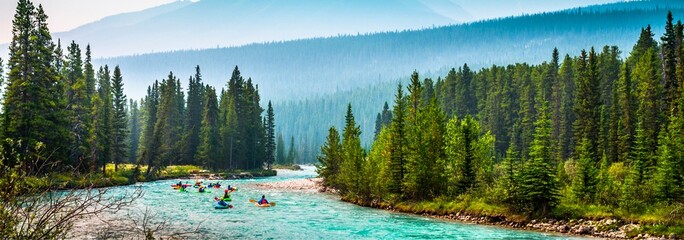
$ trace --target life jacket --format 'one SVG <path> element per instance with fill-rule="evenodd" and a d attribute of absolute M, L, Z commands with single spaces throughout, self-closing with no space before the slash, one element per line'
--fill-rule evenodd
<path fill-rule="evenodd" d="M 263 199 L 259 200 L 259 204 L 268 204 L 268 202 L 265 198 L 261 198 Z"/>

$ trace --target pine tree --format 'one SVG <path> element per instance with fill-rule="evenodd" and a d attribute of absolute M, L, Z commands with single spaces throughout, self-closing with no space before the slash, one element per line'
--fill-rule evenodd
<path fill-rule="evenodd" d="M 576 94 L 575 111 L 577 118 L 574 127 L 576 146 L 581 146 L 582 142 L 585 138 L 589 141 L 589 148 L 586 153 L 587 158 L 597 162 L 598 156 L 598 140 L 599 136 L 600 110 L 601 106 L 600 99 L 599 84 L 597 64 L 597 56 L 592 47 L 588 56 L 586 52 L 582 51 L 577 63 L 577 79 L 576 83 L 577 89 Z"/>
<path fill-rule="evenodd" d="M 560 69 L 561 100 L 560 112 L 561 111 L 561 121 L 559 133 L 559 151 L 560 159 L 566 159 L 570 156 L 574 149 L 574 137 L 573 124 L 575 121 L 576 116 L 574 110 L 575 89 L 576 89 L 574 80 L 575 76 L 574 71 L 574 64 L 572 58 L 568 55 L 566 55 Z"/>
<path fill-rule="evenodd" d="M 338 132 L 334 126 L 329 129 L 329 132 L 325 143 L 321 146 L 321 150 L 320 154 L 317 158 L 319 162 L 316 166 L 317 172 L 324 180 L 324 185 L 332 187 L 339 188 L 339 183 L 337 179 L 339 175 L 340 171 L 340 167 L 342 160 L 342 147 L 340 141 L 340 137 Z"/>
<path fill-rule="evenodd" d="M 196 158 L 198 162 L 216 171 L 218 168 L 218 163 L 220 159 L 219 111 L 218 106 L 218 101 L 215 90 L 211 87 L 206 87 L 205 92 L 203 95 L 206 96 L 203 108 L 202 121 L 201 127 L 200 142 Z"/>
<path fill-rule="evenodd" d="M 360 135 L 361 134 L 360 127 L 356 123 L 352 111 L 351 104 L 348 104 L 347 111 L 345 118 L 345 127 L 343 132 L 342 147 L 342 159 L 340 173 L 340 179 L 344 184 L 343 192 L 347 192 L 358 196 L 361 184 L 361 173 L 364 155 L 364 151 L 361 146 Z"/>
<path fill-rule="evenodd" d="M 662 107 L 665 109 L 671 109 L 676 107 L 679 96 L 679 82 L 676 76 L 677 60 L 677 47 L 681 52 L 681 38 L 678 43 L 673 20 L 672 12 L 668 11 L 664 34 L 661 38 L 662 42 L 662 56 L 663 64 L 662 62 L 663 69 L 662 74 L 664 82 L 664 90 L 662 100 L 665 106 Z"/>
<path fill-rule="evenodd" d="M 178 102 L 182 100 L 177 92 L 177 80 L 172 71 L 168 76 L 160 85 L 159 90 L 160 94 L 156 120 L 154 127 L 153 141 L 155 141 L 152 146 L 159 146 L 154 151 L 158 152 L 152 157 L 154 158 L 153 165 L 149 167 L 153 168 L 165 167 L 172 164 L 178 163 L 180 153 L 179 149 L 179 145 L 181 137 L 181 127 L 182 116 L 180 111 Z"/>
<path fill-rule="evenodd" d="M 407 111 L 406 106 L 406 101 L 404 98 L 401 84 L 399 83 L 397 93 L 395 96 L 395 105 L 393 111 L 392 123 L 390 128 L 391 132 L 390 142 L 390 156 L 389 163 L 391 175 L 391 179 L 388 188 L 391 193 L 401 194 L 402 192 L 401 184 L 403 180 L 405 172 L 406 145 L 405 116 Z"/>
<path fill-rule="evenodd" d="M 141 138 L 142 142 L 141 146 L 138 151 L 139 162 L 148 166 L 146 175 L 150 175 L 152 168 L 154 159 L 158 151 L 158 142 L 155 138 L 155 125 L 157 120 L 157 116 L 159 100 L 159 82 L 155 81 L 147 90 L 147 94 L 145 98 L 145 121 L 142 136 Z"/>
<path fill-rule="evenodd" d="M 118 171 L 118 164 L 125 161 L 127 154 L 128 123 L 126 109 L 126 97 L 123 92 L 123 80 L 119 66 L 117 65 L 114 70 L 112 78 L 112 101 L 113 105 L 112 124 L 112 133 L 111 137 L 112 141 L 112 158 L 114 162 L 115 171 Z"/>
<path fill-rule="evenodd" d="M 634 143 L 635 127 L 636 118 L 635 113 L 637 106 L 636 96 L 634 96 L 633 84 L 631 80 L 631 72 L 629 67 L 627 64 L 623 64 L 617 89 L 618 101 L 620 112 L 619 120 L 617 117 L 615 120 L 618 124 L 618 137 L 617 148 L 618 154 L 617 162 L 627 162 L 631 157 L 630 155 L 633 151 Z"/>
<path fill-rule="evenodd" d="M 203 107 L 206 105 L 204 95 L 207 91 L 205 91 L 199 66 L 196 66 L 195 71 L 196 71 L 195 76 L 190 78 L 188 87 L 187 108 L 185 112 L 184 119 L 183 149 L 181 158 L 181 162 L 187 164 L 193 164 L 193 159 L 196 155 L 200 144 L 200 129 L 202 124 L 204 111 Z"/>
<path fill-rule="evenodd" d="M 655 154 L 657 146 L 658 136 L 660 129 L 662 120 L 661 103 L 660 97 L 662 92 L 662 88 L 660 84 L 661 78 L 658 69 L 660 64 L 656 53 L 652 47 L 644 53 L 636 64 L 632 73 L 633 77 L 638 83 L 638 102 L 637 117 L 639 125 L 636 127 L 641 129 L 641 134 L 637 134 L 637 141 L 640 145 L 639 147 L 642 152 L 636 154 L 650 158 Z M 642 159 L 647 166 L 651 167 L 655 165 L 653 159 L 650 160 Z"/>
<path fill-rule="evenodd" d="M 108 66 L 106 66 L 100 68 L 97 75 L 98 79 L 98 92 L 96 100 L 94 102 L 93 115 L 96 117 L 94 121 L 95 137 L 97 141 L 97 147 L 94 155 L 100 160 L 98 164 L 102 169 L 103 174 L 106 173 L 105 168 L 107 163 L 112 162 L 112 144 L 111 140 L 112 132 L 112 114 L 113 110 L 111 84 L 111 79 Z"/>
<path fill-rule="evenodd" d="M 85 160 L 88 154 L 91 129 L 91 118 L 90 116 L 91 104 L 87 89 L 86 80 L 83 71 L 83 62 L 81 58 L 81 51 L 78 44 L 72 42 L 68 48 L 68 55 L 66 59 L 64 72 L 66 83 L 67 111 L 69 115 L 70 128 L 70 151 L 69 164 L 73 166 L 79 166 L 80 171 L 88 171 L 89 166 Z"/>
<path fill-rule="evenodd" d="M 665 131 L 661 131 L 659 140 L 659 144 L 657 152 L 658 163 L 655 175 L 655 193 L 659 200 L 667 202 L 671 202 L 681 196 L 681 176 L 678 175 L 678 169 L 676 169 L 676 161 L 677 161 L 673 144 L 671 137 L 683 137 L 680 135 L 671 135 Z M 672 120 L 678 120 L 673 114 Z"/>
<path fill-rule="evenodd" d="M 63 97 L 63 86 L 58 80 L 57 72 L 53 63 L 54 45 L 47 24 L 47 17 L 40 5 L 37 10 L 29 0 L 20 0 L 17 5 L 16 12 L 13 22 L 12 39 L 9 48 L 10 52 L 7 67 L 9 71 L 7 75 L 7 87 L 4 93 L 2 134 L 3 138 L 10 138 L 21 142 L 20 152 L 27 156 L 35 155 L 35 146 L 40 142 L 46 145 L 45 150 L 52 153 L 52 159 L 67 159 L 68 129 L 66 120 L 65 105 Z M 33 164 L 26 164 L 22 167 L 28 172 L 33 172 L 46 163 L 44 160 Z M 17 164 L 19 159 L 9 159 L 8 164 Z"/>
<path fill-rule="evenodd" d="M 551 134 L 551 122 L 548 116 L 548 103 L 543 100 L 539 112 L 539 116 L 535 124 L 536 128 L 533 142 L 530 147 L 530 158 L 521 172 L 520 183 L 520 188 L 521 198 L 526 208 L 533 211 L 544 215 L 548 213 L 557 205 L 559 197 L 557 180 L 553 170 L 552 163 L 553 158 L 551 149 L 552 145 Z"/>
<path fill-rule="evenodd" d="M 128 132 L 130 133 L 128 143 L 129 148 L 128 155 L 128 163 L 135 163 L 138 149 L 140 142 L 139 142 L 142 130 L 141 126 L 141 115 L 139 106 L 137 101 L 130 99 L 129 102 L 130 108 L 128 116 L 129 121 Z"/>
<path fill-rule="evenodd" d="M 269 100 L 268 104 L 266 116 L 266 122 L 265 126 L 266 130 L 266 140 L 265 149 L 266 157 L 265 161 L 267 165 L 267 169 L 271 170 L 271 166 L 275 161 L 275 153 L 276 149 L 275 136 L 275 120 L 274 111 L 271 103 Z"/>
<path fill-rule="evenodd" d="M 578 149 L 577 169 L 577 175 L 574 180 L 573 185 L 573 194 L 581 201 L 587 203 L 592 202 L 597 191 L 597 185 L 598 183 L 597 178 L 598 172 L 595 166 L 595 160 L 592 159 L 590 141 L 585 137 L 581 142 L 581 143 Z"/>

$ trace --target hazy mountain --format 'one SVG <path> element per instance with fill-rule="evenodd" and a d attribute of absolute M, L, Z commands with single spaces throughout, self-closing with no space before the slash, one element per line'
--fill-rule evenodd
<path fill-rule="evenodd" d="M 625 53 L 630 50 L 642 27 L 652 24 L 657 32 L 663 27 L 667 10 L 674 10 L 675 17 L 683 15 L 684 3 L 664 1 L 618 3 L 594 8 L 577 9 L 559 12 L 498 19 L 458 25 L 421 30 L 313 39 L 250 45 L 239 47 L 181 51 L 102 59 L 98 60 L 98 64 L 121 65 L 126 83 L 127 96 L 138 98 L 142 96 L 146 87 L 154 80 L 164 78 L 170 70 L 185 79 L 193 73 L 195 65 L 201 65 L 206 82 L 219 87 L 224 86 L 234 66 L 238 64 L 244 76 L 250 76 L 259 84 L 263 99 L 281 100 L 330 93 L 381 81 L 394 80 L 407 76 L 415 69 L 427 76 L 445 72 L 449 68 L 467 63 L 474 69 L 493 64 L 505 64 L 520 62 L 538 63 L 547 59 L 552 49 L 557 46 L 562 53 L 577 53 L 592 46 L 617 45 Z M 100 50 L 96 44 L 92 49 L 96 53 Z"/>
<path fill-rule="evenodd" d="M 457 23 L 459 15 L 469 18 L 468 13 L 450 0 L 333 0 L 329 1 L 313 0 L 204 0 L 196 2 L 177 2 L 139 12 L 122 14 L 105 18 L 100 21 L 88 24 L 68 32 L 58 33 L 53 37 L 69 40 L 74 39 L 78 42 L 88 42 L 98 47 L 97 56 L 111 56 L 185 49 L 196 49 L 213 48 L 219 46 L 235 46 L 258 42 L 265 42 L 316 37 L 422 28 Z M 444 10 L 438 13 L 433 9 Z"/>

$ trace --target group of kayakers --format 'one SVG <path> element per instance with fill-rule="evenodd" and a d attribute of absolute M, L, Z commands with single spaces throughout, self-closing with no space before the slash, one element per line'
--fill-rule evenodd
<path fill-rule="evenodd" d="M 224 195 L 221 197 L 215 197 L 217 204 L 216 208 L 232 208 L 233 206 L 228 204 L 229 201 L 232 201 L 231 197 L 231 193 L 238 189 L 230 185 L 227 185 L 224 191 Z M 206 188 L 222 188 L 220 182 L 214 183 L 210 183 L 207 185 L 203 185 L 203 182 L 200 180 L 196 180 L 193 187 L 198 188 L 198 192 L 202 193 L 209 192 Z M 265 195 L 262 195 L 261 199 L 257 201 L 250 199 L 250 202 L 254 202 L 259 206 L 270 206 L 274 204 L 270 204 L 268 200 L 265 197 Z M 172 185 L 174 189 L 178 189 L 182 192 L 187 191 L 186 188 L 191 185 L 185 184 L 180 180 L 177 185 Z"/>

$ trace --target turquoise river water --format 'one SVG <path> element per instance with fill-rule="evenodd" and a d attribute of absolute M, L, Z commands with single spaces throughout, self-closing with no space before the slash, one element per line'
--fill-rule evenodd
<path fill-rule="evenodd" d="M 198 226 L 203 239 L 553 239 L 568 239 L 574 237 L 455 222 L 408 214 L 397 213 L 362 207 L 340 201 L 338 197 L 329 194 L 298 192 L 287 190 L 266 190 L 254 187 L 253 183 L 269 182 L 311 177 L 316 175 L 310 166 L 303 171 L 289 171 L 281 173 L 275 177 L 257 179 L 222 181 L 224 186 L 228 183 L 239 188 L 232 196 L 233 209 L 214 210 L 215 203 L 213 197 L 222 195 L 222 189 L 211 193 L 182 193 L 172 189 L 169 184 L 177 183 L 177 180 L 159 181 L 139 184 L 145 191 L 143 198 L 137 200 L 132 209 L 140 210 L 147 208 L 159 219 L 164 219 L 175 225 L 190 228 Z M 277 203 L 276 207 L 263 208 L 257 207 L 249 202 L 250 198 L 258 199 L 264 193 L 268 200 Z M 132 186 L 115 188 L 115 191 L 131 190 Z"/>

